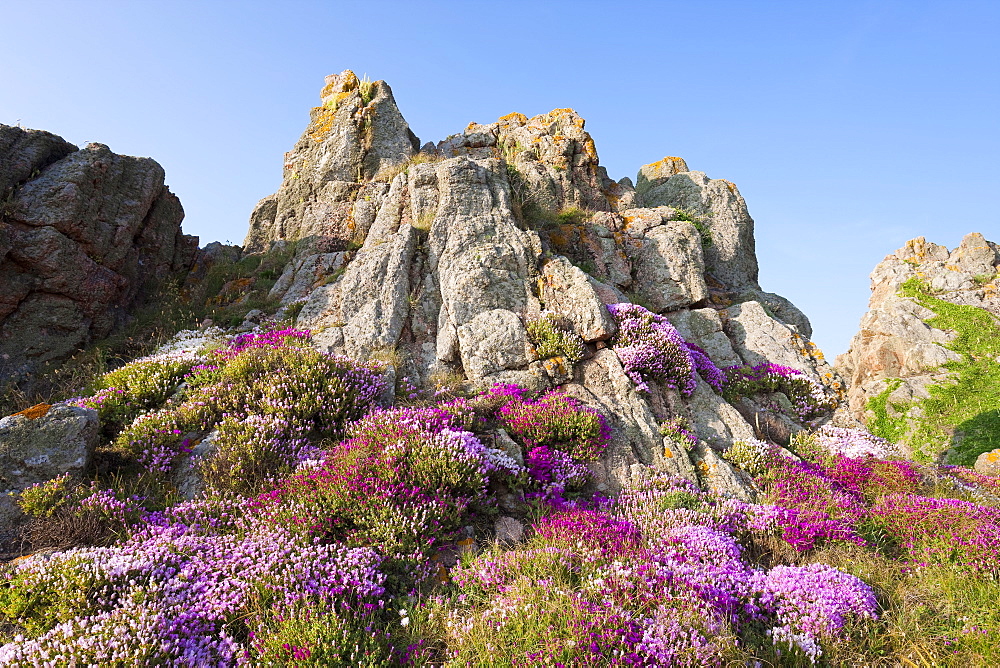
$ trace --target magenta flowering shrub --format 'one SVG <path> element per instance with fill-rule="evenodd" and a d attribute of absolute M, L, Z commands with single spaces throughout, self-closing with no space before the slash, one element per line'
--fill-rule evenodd
<path fill-rule="evenodd" d="M 452 536 L 471 503 L 483 501 L 490 477 L 509 478 L 521 476 L 522 468 L 501 451 L 487 447 L 471 433 L 455 429 L 450 415 L 438 409 L 403 408 L 375 412 L 351 427 L 349 439 L 327 451 L 319 465 L 301 470 L 271 491 L 260 495 L 252 504 L 266 521 L 311 536 L 341 541 L 348 545 L 376 545 L 381 554 L 400 560 L 424 563 L 436 550 L 439 542 Z"/>
<path fill-rule="evenodd" d="M 491 388 L 499 396 L 508 396 L 504 393 L 510 392 L 510 399 L 498 411 L 497 415 L 504 426 L 528 448 L 545 447 L 559 450 L 578 460 L 595 460 L 600 458 L 610 441 L 610 429 L 605 418 L 601 414 L 558 390 L 550 390 L 536 400 L 524 399 L 524 394 L 509 389 L 505 386 Z"/>
<path fill-rule="evenodd" d="M 679 390 L 686 396 L 694 391 L 699 373 L 716 391 L 720 391 L 727 375 L 715 366 L 703 350 L 685 341 L 670 322 L 664 317 L 653 313 L 638 305 L 629 303 L 609 304 L 608 310 L 618 323 L 618 331 L 612 339 L 611 346 L 621 361 L 626 374 L 633 380 L 640 391 L 649 392 L 648 381 L 655 381 Z"/>
<path fill-rule="evenodd" d="M 722 665 L 735 656 L 742 637 L 753 638 L 753 628 L 770 629 L 770 642 L 816 660 L 824 643 L 841 639 L 852 621 L 873 618 L 877 612 L 873 591 L 857 578 L 829 566 L 783 567 L 761 572 L 750 565 L 735 534 L 748 530 L 750 504 L 710 497 L 689 482 L 656 474 L 623 489 L 615 514 L 591 510 L 558 511 L 540 520 L 529 543 L 513 551 L 491 551 L 453 572 L 460 596 L 438 603 L 437 612 L 446 630 L 450 660 L 457 666 L 482 656 L 498 656 L 513 665 L 597 665 L 630 666 L 667 665 L 700 666 Z"/>
<path fill-rule="evenodd" d="M 193 435 L 206 431 L 227 416 L 231 419 L 224 428 L 217 455 L 222 460 L 216 466 L 252 456 L 243 468 L 262 470 L 274 465 L 276 476 L 309 453 L 308 442 L 340 436 L 346 423 L 359 418 L 374 406 L 383 389 L 383 380 L 376 366 L 356 363 L 346 358 L 296 346 L 282 347 L 289 337 L 250 339 L 236 354 L 220 353 L 220 366 L 190 378 L 192 388 L 183 404 L 140 417 L 117 436 L 115 443 L 118 450 L 136 459 L 149 472 L 162 475 L 170 471 L 179 455 L 190 450 Z M 262 431 L 241 430 L 234 423 L 249 421 L 257 423 Z M 257 473 L 243 486 L 256 487 L 265 473 Z"/>
<path fill-rule="evenodd" d="M 950 564 L 960 568 L 993 575 L 1000 574 L 1000 509 L 951 498 L 932 498 L 910 494 L 890 494 L 880 498 L 872 509 L 872 514 L 884 530 L 896 539 L 901 550 L 915 564 Z"/>
<path fill-rule="evenodd" d="M 544 446 L 537 446 L 529 451 L 524 457 L 525 464 L 529 477 L 540 488 L 540 492 L 529 492 L 527 496 L 531 498 L 537 497 L 557 506 L 567 501 L 567 496 L 581 491 L 590 479 L 590 472 L 586 465 L 575 461 L 567 453 Z"/>
<path fill-rule="evenodd" d="M 221 360 L 232 359 L 244 351 L 252 349 L 278 349 L 293 346 L 303 346 L 309 341 L 312 333 L 308 330 L 298 330 L 291 328 L 275 329 L 240 334 L 233 338 L 226 347 L 216 350 L 213 355 Z"/>
<path fill-rule="evenodd" d="M 831 412 L 836 408 L 838 401 L 836 397 L 825 389 L 822 384 L 797 369 L 770 363 L 766 363 L 753 366 L 734 366 L 724 370 L 726 378 L 723 393 L 727 400 L 732 401 L 744 396 L 751 396 L 762 393 L 777 392 L 783 393 L 793 405 L 796 417 L 803 421 L 812 419 Z"/>
<path fill-rule="evenodd" d="M 293 533 L 265 524 L 251 522 L 201 504 L 185 504 L 148 517 L 145 525 L 119 546 L 78 550 L 19 563 L 8 576 L 0 593 L 0 610 L 7 616 L 27 599 L 31 600 L 27 625 L 23 613 L 16 616 L 27 633 L 0 648 L 0 664 L 29 665 L 43 655 L 54 665 L 169 665 L 227 666 L 247 664 L 250 657 L 239 629 L 263 636 L 278 616 L 308 601 L 344 615 L 371 616 L 370 610 L 382 600 L 384 577 L 378 570 L 380 559 L 371 548 L 349 548 L 299 539 Z"/>
<path fill-rule="evenodd" d="M 777 566 L 767 572 L 755 572 L 752 581 L 752 587 L 759 596 L 758 602 L 762 609 L 778 623 L 766 631 L 776 644 L 783 643 L 799 649 L 814 662 L 823 653 L 819 640 L 836 638 L 850 619 L 873 619 L 877 617 L 878 605 L 873 590 L 857 578 L 825 564 L 810 564 L 805 566 Z"/>
<path fill-rule="evenodd" d="M 838 540 L 863 545 L 866 541 L 855 531 L 855 525 L 866 516 L 866 507 L 862 496 L 855 491 L 846 489 L 835 480 L 826 475 L 822 466 L 808 462 L 791 460 L 780 456 L 774 456 L 763 479 L 767 502 L 778 508 L 771 517 L 776 528 L 780 530 L 785 541 L 800 551 L 811 550 L 827 541 Z"/>
<path fill-rule="evenodd" d="M 102 421 L 118 423 L 132 419 L 141 412 L 160 405 L 176 392 L 180 384 L 191 369 L 203 359 L 197 353 L 189 351 L 174 351 L 140 358 L 102 376 L 91 389 L 92 395 L 69 400 L 68 404 L 97 410 Z"/>

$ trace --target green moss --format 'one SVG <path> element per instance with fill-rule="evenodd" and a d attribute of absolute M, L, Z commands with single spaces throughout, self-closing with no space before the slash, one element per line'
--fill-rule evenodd
<path fill-rule="evenodd" d="M 914 277 L 902 285 L 898 294 L 912 299 L 936 314 L 924 322 L 932 327 L 954 333 L 955 337 L 946 347 L 960 355 L 960 359 L 947 362 L 942 366 L 952 373 L 952 379 L 929 387 L 930 397 L 920 401 L 916 428 L 909 440 L 914 449 L 929 454 L 948 451 L 947 462 L 967 466 L 973 464 L 978 455 L 1000 447 L 1000 322 L 986 310 L 972 306 L 952 304 L 935 296 L 925 283 Z"/>

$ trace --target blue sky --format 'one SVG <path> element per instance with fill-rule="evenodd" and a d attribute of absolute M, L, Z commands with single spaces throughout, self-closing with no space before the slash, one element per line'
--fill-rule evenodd
<path fill-rule="evenodd" d="M 119 153 L 154 157 L 186 208 L 185 231 L 209 240 L 241 242 L 253 205 L 280 184 L 282 157 L 303 131 L 326 74 L 349 68 L 390 83 L 402 112 L 421 141 L 441 139 L 473 122 L 489 122 L 514 110 L 530 115 L 572 106 L 584 117 L 611 177 L 634 176 L 640 166 L 671 154 L 684 157 L 690 167 L 737 183 L 755 220 L 762 286 L 790 298 L 814 321 L 814 339 L 830 357 L 845 350 L 868 303 L 868 274 L 879 260 L 916 235 L 952 247 L 970 230 L 1000 242 L 1000 159 L 1000 2 L 844 1 L 826 3 L 793 1 L 479 2 L 271 2 L 36 0 L 5 4 L 0 60 L 0 122 L 48 130 L 76 143 L 103 142 Z"/>

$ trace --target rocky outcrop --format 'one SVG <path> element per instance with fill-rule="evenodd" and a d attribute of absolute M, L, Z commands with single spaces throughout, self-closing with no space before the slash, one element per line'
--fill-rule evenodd
<path fill-rule="evenodd" d="M 911 240 L 876 266 L 871 275 L 871 294 L 868 312 L 862 317 L 858 333 L 853 337 L 849 351 L 836 359 L 836 367 L 849 382 L 848 398 L 851 415 L 860 420 L 869 420 L 873 415 L 866 409 L 870 399 L 886 390 L 888 380 L 898 381 L 888 397 L 889 404 L 910 404 L 913 399 L 928 396 L 928 387 L 946 380 L 950 372 L 941 366 L 950 360 L 959 360 L 961 356 L 945 347 L 954 337 L 954 333 L 934 328 L 926 322 L 936 314 L 898 292 L 906 281 L 916 278 L 928 285 L 938 298 L 954 304 L 975 306 L 1000 317 L 1000 303 L 995 280 L 1000 261 L 998 246 L 977 232 L 965 236 L 958 247 L 950 252 L 946 247 L 928 242 L 922 237 Z"/>
<path fill-rule="evenodd" d="M 92 340 L 108 335 L 123 319 L 149 279 L 187 270 L 197 249 L 197 238 L 183 235 L 179 226 L 184 214 L 179 201 L 164 184 L 164 170 L 152 159 L 118 155 L 102 144 L 90 144 L 82 150 L 49 133 L 0 125 L 0 266 L 0 357 L 3 361 L 0 380 L 23 378 L 41 363 L 65 358 Z"/>
<path fill-rule="evenodd" d="M 354 239 L 363 239 L 388 191 L 388 174 L 417 151 L 418 141 L 397 109 L 391 90 L 384 81 L 361 81 L 350 71 L 328 77 L 321 93 L 321 105 L 312 110 L 308 127 L 290 152 L 285 155 L 282 185 L 277 193 L 262 200 L 253 212 L 244 246 L 248 252 L 264 250 L 271 240 L 296 240 L 312 236 L 333 237 L 345 247 Z"/>
<path fill-rule="evenodd" d="M 32 485 L 43 482 L 67 473 L 78 479 L 82 477 L 89 463 L 98 439 L 98 420 L 97 411 L 60 404 L 50 406 L 43 404 L 0 420 L 0 528 L 11 527 L 24 519 L 24 515 L 14 502 L 14 495 Z"/>
<path fill-rule="evenodd" d="M 582 118 L 569 108 L 530 118 L 514 113 L 491 124 L 470 124 L 465 131 L 417 151 L 384 82 L 363 84 L 348 71 L 330 79 L 306 132 L 286 158 L 285 180 L 277 194 L 263 201 L 253 215 L 246 244 L 251 249 L 286 240 L 300 245 L 272 292 L 286 303 L 305 298 L 297 323 L 312 330 L 316 346 L 359 358 L 377 357 L 393 364 L 395 377 L 430 386 L 440 377 L 460 378 L 475 386 L 507 381 L 538 390 L 557 387 L 604 414 L 614 427 L 614 442 L 605 459 L 594 467 L 594 479 L 602 489 L 615 491 L 634 465 L 650 466 L 696 480 L 695 460 L 714 477 L 711 485 L 732 495 L 753 495 L 724 460 L 679 446 L 662 424 L 691 424 L 703 448 L 723 450 L 734 441 L 761 434 L 705 381 L 688 397 L 655 382 L 647 393 L 638 390 L 612 348 L 617 325 L 604 305 L 632 300 L 666 316 L 720 367 L 778 360 L 829 386 L 834 376 L 808 339 L 808 320 L 785 299 L 759 290 L 752 221 L 735 186 L 689 170 L 680 158 L 642 168 L 638 192 L 627 178 L 616 183 L 607 176 Z M 582 360 L 538 356 L 526 326 L 544 313 L 560 317 L 587 346 Z M 378 105 L 379 114 L 368 117 L 370 105 Z"/>

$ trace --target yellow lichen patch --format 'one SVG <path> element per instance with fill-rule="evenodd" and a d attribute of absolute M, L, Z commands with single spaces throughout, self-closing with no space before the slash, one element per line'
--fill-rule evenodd
<path fill-rule="evenodd" d="M 676 156 L 667 156 L 660 160 L 643 166 L 640 171 L 648 177 L 661 178 L 665 176 L 670 176 L 677 173 L 689 171 L 684 159 Z"/>
<path fill-rule="evenodd" d="M 44 416 L 48 413 L 52 406 L 50 404 L 40 403 L 19 412 L 12 414 L 26 417 L 33 420 Z"/>
<path fill-rule="evenodd" d="M 669 447 L 664 446 L 664 457 L 668 459 L 672 459 L 674 456 L 672 452 Z"/>
<path fill-rule="evenodd" d="M 327 77 L 325 85 L 321 91 L 321 99 L 325 102 L 327 97 L 337 93 L 346 92 L 358 88 L 360 82 L 356 75 L 350 70 L 346 70 L 338 75 L 331 75 Z"/>
<path fill-rule="evenodd" d="M 518 112 L 515 112 L 502 116 L 497 120 L 500 122 L 515 122 L 521 125 L 525 124 L 528 119 L 524 114 Z"/>
<path fill-rule="evenodd" d="M 597 161 L 598 157 L 594 140 L 588 136 L 584 142 L 584 151 L 592 160 Z"/>
<path fill-rule="evenodd" d="M 336 114 L 335 110 L 323 107 L 317 107 L 313 109 L 312 118 L 308 131 L 310 139 L 317 141 L 323 141 L 329 133 L 333 126 L 335 120 Z"/>
<path fill-rule="evenodd" d="M 961 269 L 959 266 L 951 264 L 946 264 L 945 267 L 948 270 L 956 272 L 961 271 Z"/>
<path fill-rule="evenodd" d="M 471 122 L 466 126 L 465 130 L 465 134 L 474 131 L 478 126 L 479 128 L 479 124 L 475 122 Z"/>
<path fill-rule="evenodd" d="M 723 183 L 725 183 L 730 192 L 734 194 L 736 193 L 736 187 L 734 183 L 730 181 L 723 179 L 722 178 Z"/>

